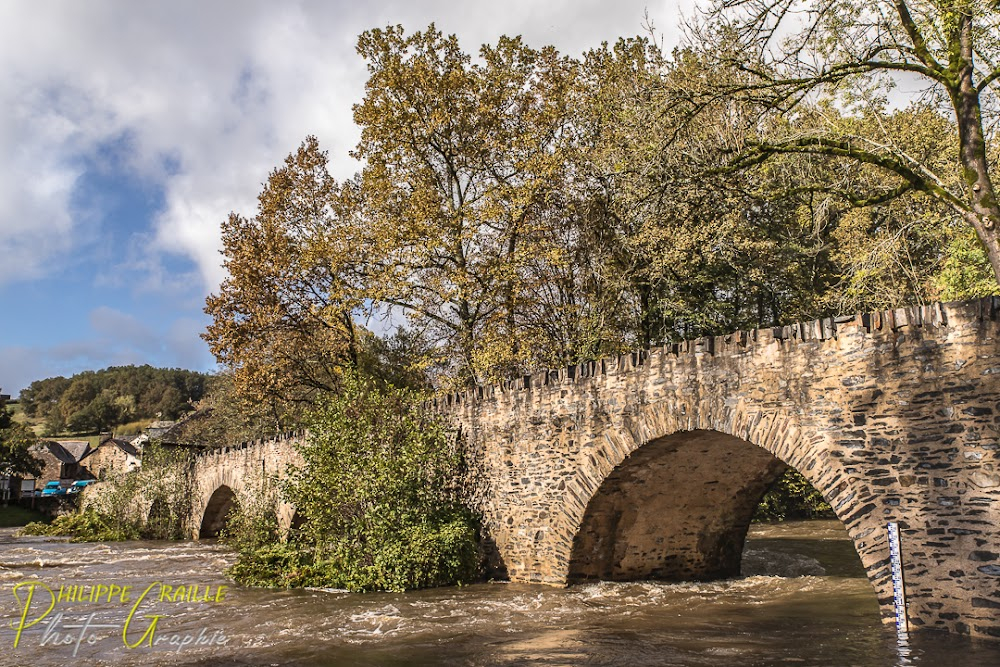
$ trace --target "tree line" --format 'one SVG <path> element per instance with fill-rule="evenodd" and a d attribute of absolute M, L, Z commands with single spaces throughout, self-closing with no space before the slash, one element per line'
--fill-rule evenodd
<path fill-rule="evenodd" d="M 201 400 L 205 394 L 209 376 L 203 373 L 179 369 L 163 369 L 145 365 L 113 367 L 97 371 L 85 371 L 67 378 L 62 376 L 35 381 L 20 393 L 19 400 L 26 416 L 44 420 L 45 435 L 55 435 L 62 432 L 83 433 L 94 433 L 107 430 L 132 421 L 157 419 L 172 420 L 193 409 L 193 402 Z"/>

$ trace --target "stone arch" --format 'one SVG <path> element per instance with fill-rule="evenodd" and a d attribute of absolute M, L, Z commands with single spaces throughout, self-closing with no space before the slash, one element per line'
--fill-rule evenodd
<path fill-rule="evenodd" d="M 715 431 L 699 430 L 680 432 L 646 443 L 611 471 L 590 500 L 573 543 L 568 572 L 569 582 L 590 579 L 615 580 L 645 579 L 704 580 L 732 577 L 739 575 L 743 544 L 755 509 L 767 488 L 787 467 L 769 452 L 732 436 Z"/>
<path fill-rule="evenodd" d="M 145 533 L 155 539 L 170 539 L 179 537 L 182 531 L 181 518 L 173 515 L 168 500 L 162 497 L 158 497 L 152 501 L 146 515 Z"/>
<path fill-rule="evenodd" d="M 220 485 L 212 494 L 203 513 L 198 534 L 199 539 L 218 537 L 219 533 L 225 526 L 230 512 L 236 509 L 238 502 L 235 492 L 228 485 Z"/>
<path fill-rule="evenodd" d="M 566 565 L 566 580 L 658 578 L 672 580 L 701 580 L 738 576 L 744 540 L 754 511 L 767 487 L 789 466 L 794 467 L 823 495 L 846 528 L 878 597 L 884 619 L 891 617 L 891 586 L 885 560 L 885 531 L 874 511 L 876 493 L 844 467 L 833 451 L 837 450 L 822 433 L 801 433 L 798 418 L 778 410 L 746 413 L 739 406 L 707 405 L 694 401 L 676 405 L 646 406 L 609 433 L 566 487 L 570 530 L 556 547 Z"/>

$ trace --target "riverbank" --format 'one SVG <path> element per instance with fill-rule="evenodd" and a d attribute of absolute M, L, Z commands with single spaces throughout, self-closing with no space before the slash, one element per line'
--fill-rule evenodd
<path fill-rule="evenodd" d="M 39 511 L 15 505 L 0 506 L 0 528 L 21 527 L 33 522 L 42 522 L 47 523 L 51 520 L 49 516 Z"/>

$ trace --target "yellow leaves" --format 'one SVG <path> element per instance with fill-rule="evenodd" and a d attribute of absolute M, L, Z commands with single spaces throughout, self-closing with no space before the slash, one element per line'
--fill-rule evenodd
<path fill-rule="evenodd" d="M 407 36 L 400 27 L 369 31 L 359 39 L 359 53 L 368 60 L 370 75 L 364 100 L 355 107 L 355 119 L 362 128 L 362 140 L 355 153 L 366 165 L 360 179 L 360 207 L 370 235 L 370 260 L 365 266 L 367 295 L 404 307 L 413 325 L 426 331 L 467 368 L 456 371 L 459 378 L 477 377 L 503 357 L 490 351 L 492 344 L 476 349 L 492 322 L 505 320 L 522 298 L 524 257 L 546 256 L 537 245 L 538 211 L 546 206 L 545 191 L 559 175 L 564 159 L 561 155 L 567 91 L 572 88 L 573 63 L 553 50 L 532 51 L 518 38 L 502 38 L 496 45 L 483 47 L 478 63 L 461 51 L 454 36 L 445 37 L 433 27 Z"/>
<path fill-rule="evenodd" d="M 330 388 L 335 381 L 334 369 L 349 357 L 354 331 L 348 315 L 359 299 L 350 276 L 356 253 L 335 234 L 347 228 L 338 217 L 341 202 L 337 185 L 327 172 L 327 159 L 314 137 L 308 137 L 296 152 L 288 156 L 284 165 L 272 172 L 260 196 L 257 215 L 249 219 L 233 214 L 222 226 L 224 253 L 229 274 L 218 291 L 206 300 L 206 312 L 214 318 L 204 337 L 215 356 L 233 370 L 235 390 L 245 401 L 262 401 L 272 396 L 290 400 L 316 389 Z"/>
<path fill-rule="evenodd" d="M 909 286 L 924 281 L 932 255 L 933 211 L 913 196 L 905 205 L 850 211 L 839 191 L 888 192 L 900 183 L 880 169 L 825 156 L 790 154 L 739 173 L 698 178 L 698 170 L 722 166 L 740 146 L 770 137 L 791 138 L 816 129 L 864 145 L 876 155 L 912 156 L 951 188 L 950 123 L 928 106 L 888 113 L 877 105 L 844 109 L 824 98 L 798 104 L 796 117 L 758 113 L 760 105 L 748 100 L 719 100 L 690 117 L 692 103 L 680 96 L 690 84 L 704 94 L 747 73 L 706 70 L 704 54 L 677 53 L 671 63 L 647 39 L 623 40 L 573 61 L 550 48 L 530 49 L 518 38 L 502 38 L 474 60 L 433 26 L 408 35 L 399 26 L 365 32 L 357 43 L 370 71 L 364 99 L 353 108 L 362 137 L 353 154 L 365 165 L 362 172 L 344 184 L 333 182 L 326 170 L 326 157 L 312 136 L 269 176 L 253 219 L 232 215 L 223 227 L 228 278 L 206 309 L 215 318 L 206 337 L 218 357 L 234 368 L 239 385 L 260 396 L 282 394 L 298 398 L 336 383 L 340 368 L 356 355 L 355 315 L 394 309 L 425 344 L 406 370 L 435 369 L 440 386 L 489 381 L 667 339 L 814 316 L 831 302 L 822 300 L 839 268 L 856 277 L 835 298 L 867 299 L 894 280 Z M 923 235 L 918 243 L 894 243 L 906 220 Z"/>

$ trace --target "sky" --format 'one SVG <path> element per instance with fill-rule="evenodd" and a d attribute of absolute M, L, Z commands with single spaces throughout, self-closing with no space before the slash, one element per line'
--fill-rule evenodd
<path fill-rule="evenodd" d="M 455 33 L 468 53 L 504 35 L 521 35 L 531 47 L 551 44 L 567 55 L 578 55 L 602 42 L 644 33 L 647 15 L 668 48 L 678 43 L 680 17 L 693 14 L 693 0 L 568 0 L 483 2 L 318 0 L 313 2 L 79 0 L 0 0 L 0 267 L 0 391 L 14 395 L 35 380 L 130 363 L 214 371 L 216 363 L 200 335 L 208 324 L 203 301 L 224 279 L 219 229 L 231 210 L 252 217 L 258 194 L 269 173 L 311 133 L 329 153 L 332 175 L 342 180 L 360 169 L 348 155 L 360 136 L 352 121 L 352 105 L 361 100 L 368 70 L 355 49 L 357 36 L 366 29 L 401 23 L 409 33 L 434 22 L 444 33 Z"/>

